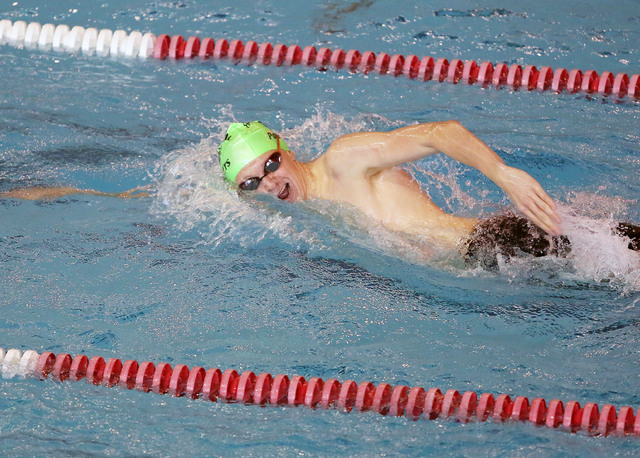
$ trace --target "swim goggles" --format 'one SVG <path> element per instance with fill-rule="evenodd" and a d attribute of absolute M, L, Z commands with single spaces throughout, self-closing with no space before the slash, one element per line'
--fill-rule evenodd
<path fill-rule="evenodd" d="M 239 189 L 246 191 L 252 191 L 256 190 L 259 186 L 260 182 L 270 173 L 275 172 L 279 167 L 281 163 L 281 153 L 278 151 L 276 151 L 268 158 L 264 165 L 264 175 L 261 177 L 251 177 L 239 184 Z"/>

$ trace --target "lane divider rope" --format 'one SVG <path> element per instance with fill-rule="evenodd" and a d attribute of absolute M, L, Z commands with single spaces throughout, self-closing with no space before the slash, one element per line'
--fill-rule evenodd
<path fill-rule="evenodd" d="M 632 407 L 617 408 L 607 403 L 600 409 L 596 403 L 589 402 L 582 407 L 575 401 L 564 402 L 555 399 L 548 403 L 542 398 L 529 399 L 523 396 L 512 398 L 505 393 L 495 397 L 490 393 L 460 392 L 454 389 L 447 390 L 444 394 L 437 388 L 410 387 L 403 385 L 392 386 L 386 383 L 375 385 L 371 382 L 339 381 L 335 379 L 323 380 L 317 376 L 307 380 L 302 376 L 272 375 L 268 373 L 256 374 L 250 371 L 239 373 L 233 369 L 221 370 L 217 368 L 189 367 L 181 364 L 172 367 L 166 363 L 139 362 L 132 360 L 108 359 L 63 353 L 57 355 L 47 351 L 40 354 L 32 350 L 22 352 L 16 349 L 5 351 L 0 347 L 0 369 L 5 380 L 17 376 L 56 380 L 60 382 L 85 380 L 90 384 L 117 387 L 180 397 L 243 404 L 303 406 L 311 408 L 334 408 L 347 412 L 376 412 L 382 415 L 403 416 L 412 420 L 446 418 L 459 422 L 525 422 L 571 432 L 599 436 L 640 436 L 640 409 L 634 414 Z"/>
<path fill-rule="evenodd" d="M 317 49 L 313 46 L 286 45 L 236 40 L 190 37 L 185 40 L 181 35 L 154 34 L 120 30 L 87 28 L 76 26 L 30 23 L 23 21 L 12 22 L 6 19 L 0 21 L 0 43 L 46 50 L 63 51 L 91 55 L 148 59 L 226 59 L 236 63 L 285 66 L 301 65 L 323 69 L 331 68 L 366 74 L 372 72 L 423 81 L 447 82 L 453 84 L 478 84 L 484 87 L 508 87 L 516 91 L 521 90 L 544 92 L 597 94 L 602 96 L 640 100 L 640 75 L 621 73 L 586 71 L 559 68 L 513 65 L 469 60 L 423 57 L 408 55 L 366 52 L 355 50 L 330 49 L 325 47 Z"/>

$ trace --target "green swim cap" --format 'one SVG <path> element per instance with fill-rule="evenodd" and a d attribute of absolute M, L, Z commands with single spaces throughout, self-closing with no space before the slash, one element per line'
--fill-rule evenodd
<path fill-rule="evenodd" d="M 231 123 L 228 129 L 224 140 L 220 145 L 218 149 L 220 156 L 220 163 L 225 176 L 230 181 L 234 182 L 237 175 L 242 168 L 258 157 L 267 152 L 278 148 L 278 136 L 259 121 L 247 123 Z M 280 139 L 280 150 L 288 150 L 286 143 Z"/>

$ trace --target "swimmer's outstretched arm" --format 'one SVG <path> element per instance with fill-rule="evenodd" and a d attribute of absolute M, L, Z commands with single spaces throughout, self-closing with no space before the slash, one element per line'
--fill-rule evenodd
<path fill-rule="evenodd" d="M 92 190 L 81 189 L 69 187 L 35 187 L 21 188 L 6 192 L 0 192 L 0 199 L 9 198 L 27 200 L 31 200 L 52 199 L 64 196 L 76 194 L 95 195 L 122 198 L 133 198 L 148 197 L 153 190 L 148 186 L 143 187 L 139 187 L 120 193 L 109 193 Z"/>
<path fill-rule="evenodd" d="M 331 153 L 340 157 L 341 166 L 351 167 L 355 173 L 375 174 L 379 170 L 417 160 L 436 153 L 441 152 L 460 162 L 477 169 L 493 181 L 504 191 L 519 210 L 550 235 L 561 235 L 560 220 L 555 204 L 535 179 L 522 170 L 507 166 L 504 162 L 494 151 L 457 121 L 446 121 L 414 125 L 402 128 L 387 133 L 379 132 L 358 133 L 347 135 L 335 141 L 330 148 Z"/>

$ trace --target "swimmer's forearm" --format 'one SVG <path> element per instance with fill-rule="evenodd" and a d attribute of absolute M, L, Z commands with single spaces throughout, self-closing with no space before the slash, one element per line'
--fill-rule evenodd
<path fill-rule="evenodd" d="M 501 177 L 504 172 L 505 163 L 492 149 L 457 121 L 449 121 L 441 123 L 436 123 L 435 128 L 431 128 L 425 137 L 423 145 L 425 149 L 434 148 L 439 151 L 455 160 L 478 170 L 497 184 L 500 185 Z"/>
<path fill-rule="evenodd" d="M 146 197 L 150 194 L 146 192 L 139 192 L 145 190 L 149 190 L 146 188 L 136 188 L 120 193 L 109 193 L 88 189 L 82 189 L 70 187 L 28 187 L 0 193 L 0 198 L 9 198 L 25 200 L 32 200 L 51 199 L 75 194 L 94 195 L 124 198 Z"/>

